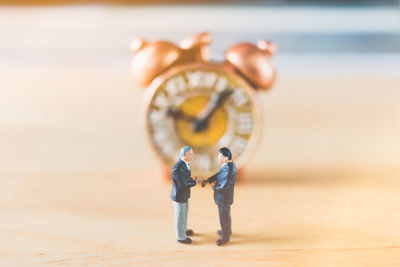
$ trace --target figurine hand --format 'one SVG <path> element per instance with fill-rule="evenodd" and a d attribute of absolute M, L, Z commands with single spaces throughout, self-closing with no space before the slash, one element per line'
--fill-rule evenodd
<path fill-rule="evenodd" d="M 200 183 L 200 181 L 197 177 L 197 175 L 194 180 L 195 180 L 196 184 L 196 185 Z"/>

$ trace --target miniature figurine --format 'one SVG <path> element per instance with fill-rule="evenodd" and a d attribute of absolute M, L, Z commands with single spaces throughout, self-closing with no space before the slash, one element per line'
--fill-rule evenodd
<path fill-rule="evenodd" d="M 214 190 L 214 198 L 215 202 L 218 206 L 221 229 L 217 233 L 222 236 L 216 241 L 216 245 L 219 246 L 223 245 L 229 242 L 231 233 L 232 233 L 231 227 L 231 223 L 230 208 L 233 203 L 234 190 L 234 186 L 237 172 L 235 164 L 232 160 L 232 156 L 231 152 L 228 148 L 224 147 L 219 149 L 218 160 L 222 166 L 220 170 L 215 174 L 209 178 L 202 181 L 200 186 L 204 187 L 208 183 L 216 182 L 213 188 Z"/>
<path fill-rule="evenodd" d="M 172 185 L 171 198 L 173 202 L 174 208 L 174 213 L 176 236 L 177 241 L 184 244 L 189 244 L 193 242 L 188 236 L 195 234 L 192 229 L 187 229 L 188 201 L 190 194 L 190 188 L 195 185 L 199 182 L 197 178 L 193 179 L 191 177 L 191 172 L 190 163 L 194 157 L 194 153 L 191 147 L 187 146 L 181 148 L 180 153 L 181 157 L 175 165 L 172 170 Z"/>

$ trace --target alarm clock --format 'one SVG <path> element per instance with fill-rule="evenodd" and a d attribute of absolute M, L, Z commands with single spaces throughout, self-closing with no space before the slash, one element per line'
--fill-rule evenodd
<path fill-rule="evenodd" d="M 271 61 L 271 56 L 276 52 L 276 48 L 272 42 L 260 41 L 256 44 L 246 43 L 239 43 L 226 50 L 224 62 L 214 62 L 210 60 L 208 46 L 211 41 L 211 36 L 205 32 L 183 40 L 179 45 L 166 41 L 147 42 L 140 38 L 134 40 L 131 45 L 133 56 L 131 64 L 131 71 L 134 82 L 140 87 L 146 88 L 144 104 L 145 108 L 145 128 L 151 145 L 159 156 L 168 173 L 179 158 L 179 149 L 184 146 L 192 146 L 196 156 L 191 165 L 191 172 L 197 175 L 205 177 L 217 171 L 220 167 L 217 160 L 218 149 L 222 147 L 229 147 L 239 170 L 248 162 L 255 151 L 260 139 L 262 126 L 260 106 L 257 102 L 257 92 L 269 89 L 275 80 L 276 73 Z"/>

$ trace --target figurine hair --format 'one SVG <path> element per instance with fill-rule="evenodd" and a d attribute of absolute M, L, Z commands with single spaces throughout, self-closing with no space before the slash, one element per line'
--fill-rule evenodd
<path fill-rule="evenodd" d="M 223 155 L 223 156 L 228 158 L 228 160 L 231 160 L 232 158 L 232 154 L 230 150 L 228 148 L 225 147 L 221 148 L 217 151 Z"/>
<path fill-rule="evenodd" d="M 180 153 L 181 157 L 184 157 L 188 151 L 192 150 L 193 149 L 189 146 L 185 146 L 181 148 Z"/>

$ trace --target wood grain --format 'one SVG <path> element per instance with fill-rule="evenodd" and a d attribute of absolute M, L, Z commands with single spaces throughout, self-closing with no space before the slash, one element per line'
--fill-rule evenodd
<path fill-rule="evenodd" d="M 152 37 L 169 36 L 180 37 L 198 30 L 200 23 L 185 24 L 186 30 L 167 29 L 162 16 L 176 16 L 160 8 L 156 10 L 162 24 L 147 23 L 139 29 L 137 21 L 146 19 L 152 8 L 134 9 L 87 6 L 62 8 L 0 9 L 0 28 L 4 42 L 0 44 L 0 234 L 0 266 L 165 266 L 200 265 L 223 266 L 400 266 L 400 167 L 400 76 L 391 57 L 379 55 L 370 56 L 360 55 L 342 61 L 345 56 L 314 55 L 299 57 L 292 55 L 277 57 L 279 68 L 278 82 L 271 92 L 258 96 L 263 110 L 264 133 L 257 152 L 245 171 L 246 179 L 236 186 L 235 202 L 232 208 L 233 236 L 228 247 L 216 247 L 218 215 L 210 188 L 193 188 L 189 211 L 189 225 L 196 232 L 193 244 L 188 246 L 176 243 L 174 235 L 170 185 L 163 180 L 159 163 L 149 147 L 142 122 L 142 107 L 143 91 L 133 87 L 128 70 L 130 56 L 127 45 L 133 36 L 145 33 Z M 211 10 L 213 21 L 219 21 L 217 32 L 227 31 L 243 22 L 250 28 L 252 20 L 242 19 L 228 25 L 218 10 Z M 281 21 L 281 14 L 270 13 L 276 21 Z M 228 45 L 223 39 L 217 46 L 219 50 Z M 313 21 L 303 20 L 303 30 Z M 264 13 L 256 12 L 257 16 L 268 18 Z M 191 15 L 178 9 L 176 13 Z"/>
<path fill-rule="evenodd" d="M 395 266 L 399 265 L 400 239 L 399 222 L 400 197 L 398 191 L 400 176 L 398 172 L 373 172 L 325 170 L 309 172 L 300 170 L 292 173 L 280 171 L 264 173 L 264 181 L 241 183 L 236 186 L 235 202 L 232 207 L 233 233 L 230 245 L 223 247 L 216 247 L 218 223 L 217 209 L 212 200 L 211 188 L 194 187 L 189 204 L 189 225 L 195 232 L 192 245 L 183 245 L 176 242 L 173 229 L 173 209 L 169 197 L 171 185 L 160 181 L 157 173 L 143 172 L 96 174 L 47 174 L 24 176 L 9 175 L 0 180 L 1 234 L 1 258 L 2 266 L 42 265 L 47 266 L 69 265 L 74 266 L 129 266 L 141 264 L 152 266 L 167 265 L 235 265 L 308 266 L 312 265 L 333 266 Z"/>

